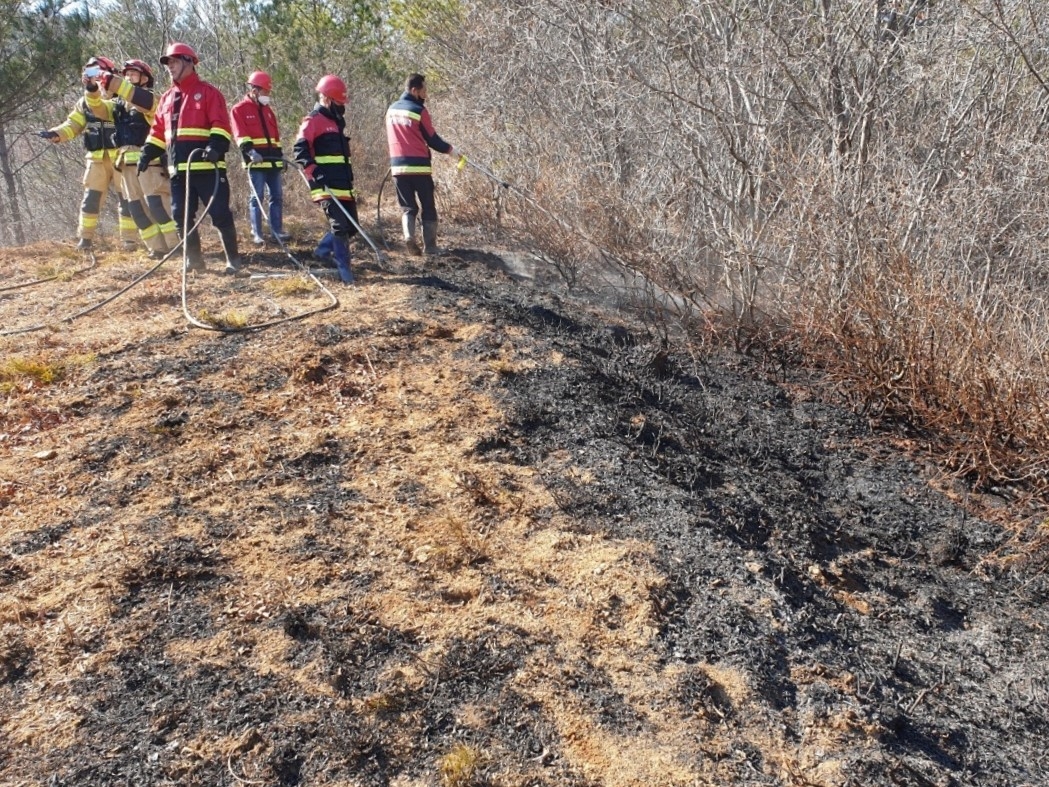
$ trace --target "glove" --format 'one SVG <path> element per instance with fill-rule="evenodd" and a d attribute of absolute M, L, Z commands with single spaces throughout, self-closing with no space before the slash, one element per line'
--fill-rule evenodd
<path fill-rule="evenodd" d="M 464 154 L 460 154 L 457 164 L 457 171 L 462 171 L 467 165 L 467 158 Z"/>
<path fill-rule="evenodd" d="M 52 130 L 45 130 L 37 132 L 37 135 L 41 138 L 46 139 L 51 141 L 55 141 L 59 139 L 60 135 L 56 132 Z"/>
<path fill-rule="evenodd" d="M 204 148 L 204 158 L 211 163 L 216 163 L 223 159 L 223 154 L 209 145 Z"/>
<path fill-rule="evenodd" d="M 140 174 L 146 170 L 151 162 L 156 158 L 165 156 L 162 152 L 158 153 L 158 149 L 155 145 L 147 144 L 140 149 L 140 156 L 136 168 Z M 162 172 L 165 167 L 161 167 Z"/>
<path fill-rule="evenodd" d="M 325 180 L 324 172 L 319 170 L 315 168 L 310 178 L 313 184 L 320 187 L 323 187 Z"/>
<path fill-rule="evenodd" d="M 261 163 L 264 159 L 262 155 L 255 149 L 251 149 L 248 153 L 249 158 L 251 163 Z"/>

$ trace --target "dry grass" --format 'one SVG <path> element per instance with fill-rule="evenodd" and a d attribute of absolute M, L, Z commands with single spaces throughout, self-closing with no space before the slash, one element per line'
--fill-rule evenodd
<path fill-rule="evenodd" d="M 9 392 L 15 390 L 19 385 L 27 383 L 33 386 L 49 386 L 62 380 L 71 368 L 87 365 L 95 361 L 95 355 L 91 353 L 79 355 L 72 354 L 59 358 L 47 353 L 31 357 L 19 356 L 9 357 L 0 364 L 0 387 Z"/>
<path fill-rule="evenodd" d="M 478 749 L 465 744 L 458 744 L 449 752 L 440 759 L 438 769 L 443 787 L 468 787 L 476 783 L 475 778 L 478 774 L 483 764 L 484 758 L 482 752 Z"/>
<path fill-rule="evenodd" d="M 248 315 L 244 312 L 233 310 L 228 311 L 222 314 L 214 314 L 206 309 L 201 309 L 197 314 L 197 319 L 202 323 L 220 328 L 235 330 L 239 330 L 248 326 Z"/>
<path fill-rule="evenodd" d="M 64 373 L 64 368 L 62 364 L 57 364 L 47 359 L 35 358 L 10 358 L 0 368 L 0 381 L 13 385 L 18 380 L 28 380 L 38 385 L 49 385 L 61 379 Z"/>
<path fill-rule="evenodd" d="M 210 332 L 180 330 L 184 318 L 173 303 L 146 318 L 133 298 L 117 301 L 101 318 L 60 333 L 7 341 L 6 349 L 55 364 L 91 351 L 108 358 L 107 375 L 64 366 L 67 375 L 43 390 L 21 389 L 8 403 L 5 445 L 18 450 L 0 457 L 0 505 L 21 513 L 5 539 L 42 531 L 72 517 L 83 523 L 52 547 L 19 557 L 15 583 L 0 603 L 2 656 L 11 671 L 33 654 L 32 690 L 70 698 L 58 704 L 27 701 L 5 722 L 3 735 L 15 746 L 59 747 L 82 723 L 87 699 L 70 695 L 68 673 L 106 671 L 123 650 L 187 603 L 184 573 L 165 574 L 166 557 L 179 543 L 201 545 L 195 559 L 228 579 L 200 601 L 215 624 L 213 635 L 170 641 L 164 649 L 173 662 L 279 676 L 324 707 L 335 692 L 322 660 L 289 661 L 289 639 L 274 623 L 297 610 L 328 609 L 347 600 L 372 617 L 377 628 L 426 632 L 418 658 L 392 662 L 376 686 L 348 700 L 365 717 L 385 725 L 405 706 L 418 706 L 442 680 L 430 665 L 438 664 L 456 642 L 469 642 L 481 634 L 520 632 L 517 636 L 562 642 L 562 656 L 548 664 L 541 652 L 521 665 L 519 690 L 574 741 L 564 767 L 593 769 L 594 777 L 610 786 L 639 783 L 618 775 L 622 749 L 641 762 L 699 761 L 689 720 L 670 718 L 639 739 L 632 733 L 613 734 L 588 718 L 590 710 L 563 704 L 561 685 L 567 663 L 585 658 L 605 668 L 624 697 L 650 697 L 665 669 L 651 646 L 651 588 L 661 582 L 645 545 L 620 540 L 573 535 L 584 526 L 549 514 L 557 510 L 541 480 L 529 469 L 487 461 L 473 447 L 498 428 L 506 416 L 476 381 L 531 367 L 536 359 L 507 345 L 494 369 L 487 358 L 463 355 L 463 343 L 475 341 L 491 329 L 487 324 L 464 323 L 418 311 L 412 286 L 381 279 L 381 285 L 355 288 L 344 296 L 354 336 L 333 347 L 311 342 L 339 320 L 258 333 L 237 349 L 237 371 L 198 360 L 184 360 L 195 368 L 141 376 L 158 359 L 147 350 L 162 336 L 165 352 L 183 359 L 206 359 L 220 342 Z M 488 756 L 505 768 L 507 753 L 464 748 L 432 762 L 433 779 L 466 786 L 482 778 Z M 191 780 L 208 756 L 228 757 L 230 741 L 189 738 L 173 756 L 183 779 Z M 161 573 L 148 609 L 117 616 L 144 579 Z M 81 508 L 81 490 L 91 489 L 92 500 L 127 499 L 97 519 Z M 186 500 L 186 514 L 170 519 L 170 527 L 154 533 L 148 526 L 176 497 Z M 232 767 L 247 779 L 260 771 L 259 751 L 241 752 Z M 493 597 L 484 576 L 501 575 L 509 587 L 523 588 L 507 596 Z M 346 556 L 303 556 L 305 536 Z M 695 782 L 695 768 L 675 765 L 674 784 Z M 177 271 L 152 285 L 160 292 L 178 292 Z M 613 632 L 600 623 L 614 602 L 621 624 Z M 418 335 L 389 331 L 404 320 L 424 326 Z M 355 577 L 374 576 L 378 580 L 363 594 Z M 222 392 L 201 402 L 193 392 Z M 634 768 L 643 781 L 655 768 Z M 483 719 L 461 721 L 483 731 Z M 271 490 L 261 496 L 253 479 Z"/>
<path fill-rule="evenodd" d="M 316 290 L 316 286 L 308 277 L 301 275 L 296 275 L 280 278 L 273 278 L 264 282 L 264 290 L 276 296 L 290 296 L 311 294 Z"/>

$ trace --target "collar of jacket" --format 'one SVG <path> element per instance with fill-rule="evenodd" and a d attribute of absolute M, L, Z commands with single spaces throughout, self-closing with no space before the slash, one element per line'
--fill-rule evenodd
<path fill-rule="evenodd" d="M 323 105 L 324 104 L 316 103 L 314 111 L 336 122 L 341 129 L 345 124 L 345 116 L 336 115 L 330 108 Z"/>
<path fill-rule="evenodd" d="M 408 91 L 406 91 L 402 94 L 401 99 L 403 101 L 409 101 L 416 104 L 420 106 L 424 106 L 425 100 L 414 96 Z"/>
<path fill-rule="evenodd" d="M 200 78 L 196 71 L 192 71 L 180 81 L 174 83 L 182 92 L 189 92 L 195 86 L 201 82 Z"/>

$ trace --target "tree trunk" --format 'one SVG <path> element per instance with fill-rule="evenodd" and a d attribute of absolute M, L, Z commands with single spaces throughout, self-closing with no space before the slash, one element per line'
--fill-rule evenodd
<path fill-rule="evenodd" d="M 6 137 L 6 125 L 0 121 L 0 167 L 5 187 L 4 193 L 0 195 L 0 225 L 3 229 L 3 236 L 8 239 L 13 238 L 15 245 L 25 245 L 25 238 L 17 195 L 16 181 L 10 160 L 9 149 Z"/>

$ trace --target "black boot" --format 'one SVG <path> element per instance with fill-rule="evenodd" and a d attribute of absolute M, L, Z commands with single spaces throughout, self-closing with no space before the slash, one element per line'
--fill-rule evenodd
<path fill-rule="evenodd" d="M 235 225 L 231 225 L 219 230 L 220 237 L 226 259 L 226 267 L 224 272 L 228 275 L 236 275 L 242 270 L 243 262 L 239 254 L 237 235 Z"/>
<path fill-rule="evenodd" d="M 187 271 L 202 271 L 207 269 L 202 254 L 199 234 L 195 231 L 186 238 L 185 242 L 186 262 L 185 267 Z"/>

